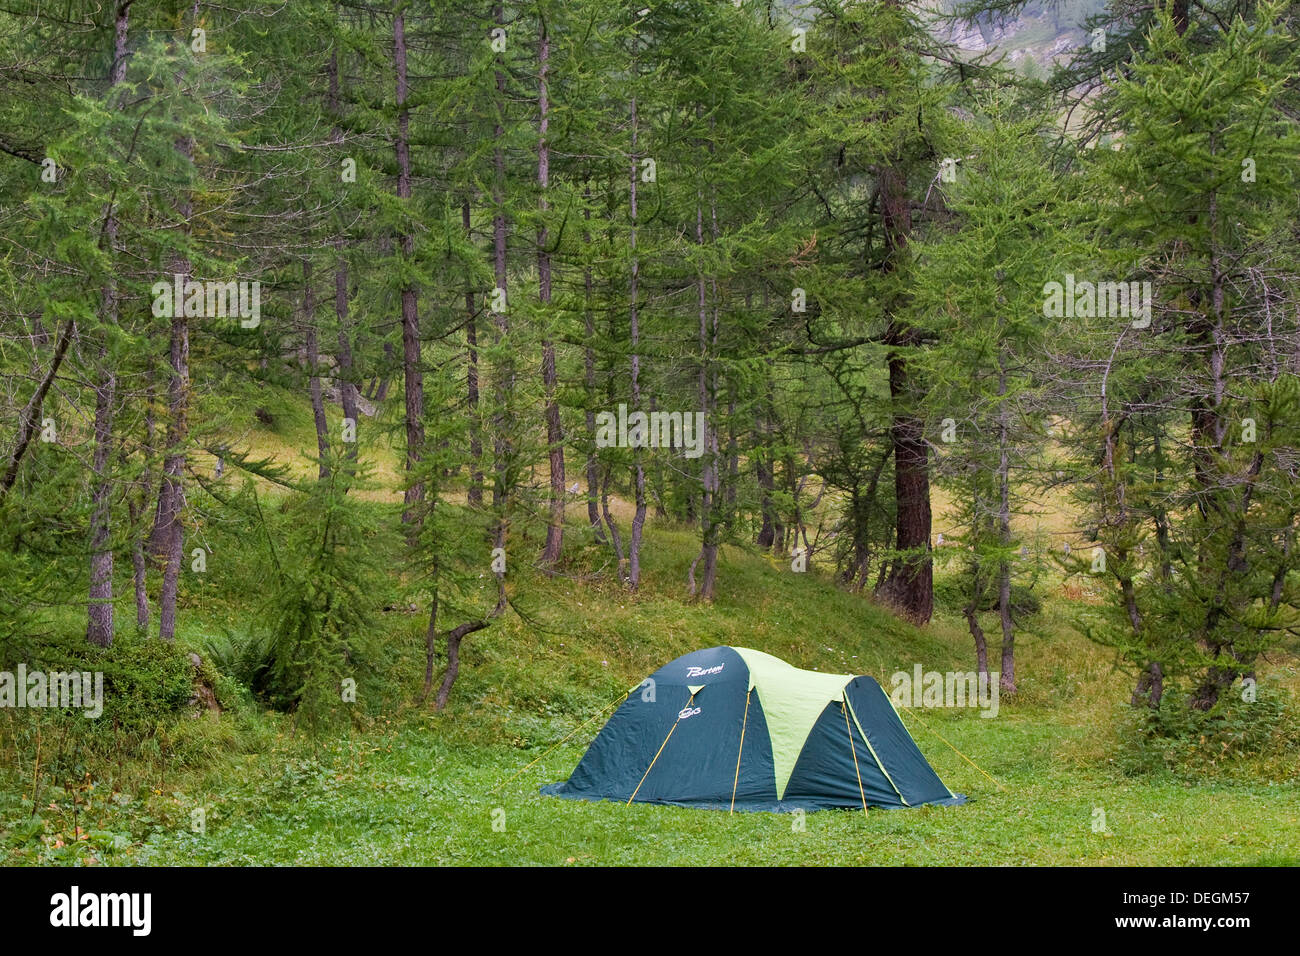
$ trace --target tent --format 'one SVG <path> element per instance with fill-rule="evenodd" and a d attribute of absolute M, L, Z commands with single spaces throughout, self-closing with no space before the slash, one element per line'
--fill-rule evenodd
<path fill-rule="evenodd" d="M 962 804 L 966 798 L 949 790 L 925 760 L 883 689 L 870 677 L 826 674 L 798 669 L 773 656 L 752 649 L 721 646 L 692 652 L 667 664 L 631 692 L 607 722 L 567 781 L 543 787 L 541 792 L 573 799 L 634 801 L 669 805 L 754 811 L 779 811 Z"/>

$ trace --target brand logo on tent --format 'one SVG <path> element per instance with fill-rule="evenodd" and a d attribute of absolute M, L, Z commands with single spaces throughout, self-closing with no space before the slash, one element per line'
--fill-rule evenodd
<path fill-rule="evenodd" d="M 706 676 L 715 674 L 721 672 L 725 666 L 725 662 L 708 668 L 703 668 L 696 666 L 692 666 L 688 667 L 686 676 L 691 677 Z"/>
<path fill-rule="evenodd" d="M 696 707 L 694 708 L 686 707 L 679 711 L 678 718 L 680 721 L 688 718 L 701 712 L 701 707 Z"/>

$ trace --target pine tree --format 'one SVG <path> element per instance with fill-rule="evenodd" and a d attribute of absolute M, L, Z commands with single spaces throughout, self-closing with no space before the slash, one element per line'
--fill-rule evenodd
<path fill-rule="evenodd" d="M 1296 512 L 1288 447 L 1294 436 L 1288 413 L 1294 389 L 1287 363 L 1293 349 L 1275 326 L 1278 305 L 1293 301 L 1297 267 L 1290 240 L 1297 152 L 1295 131 L 1282 106 L 1297 62 L 1275 8 L 1261 8 L 1255 20 L 1238 19 L 1217 45 L 1197 50 L 1167 16 L 1149 37 L 1150 51 L 1116 87 L 1115 102 L 1124 135 L 1096 156 L 1097 194 L 1106 198 L 1098 217 L 1114 271 L 1128 270 L 1152 284 L 1152 312 L 1133 321 L 1094 317 L 1088 324 L 1093 359 L 1103 370 L 1099 400 L 1083 406 L 1079 454 L 1101 462 L 1089 500 L 1108 579 L 1115 583 L 1116 612 L 1093 633 L 1119 650 L 1140 673 L 1133 700 L 1157 706 L 1172 682 L 1191 681 L 1191 706 L 1209 710 L 1289 625 L 1293 598 L 1286 584 L 1292 565 L 1291 528 Z"/>
<path fill-rule="evenodd" d="M 964 614 L 975 645 L 978 672 L 985 681 L 989 676 L 987 644 L 980 614 L 990 607 L 996 611 L 1002 635 L 1000 678 L 1002 692 L 1015 693 L 1015 613 L 1012 592 L 1016 579 L 1033 578 L 1041 545 L 1012 520 L 1031 517 L 1026 504 L 1043 460 L 1046 379 L 1041 373 L 1042 348 L 1051 328 L 1043 318 L 1043 284 L 1059 273 L 1079 243 L 1071 238 L 1067 186 L 1052 168 L 1047 117 L 1034 113 L 1022 118 L 1004 94 L 980 111 L 987 120 L 966 126 L 965 158 L 951 185 L 940 183 L 950 219 L 912 247 L 917 261 L 915 303 L 918 316 L 928 317 L 925 334 L 937 343 L 926 356 L 927 404 L 939 426 L 931 441 L 937 451 L 940 481 L 951 491 L 957 507 L 952 517 L 959 529 L 949 543 L 963 567 Z"/>

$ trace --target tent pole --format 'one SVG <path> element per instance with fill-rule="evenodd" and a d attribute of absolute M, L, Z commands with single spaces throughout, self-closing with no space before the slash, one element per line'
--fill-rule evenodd
<path fill-rule="evenodd" d="M 628 801 L 626 805 L 630 805 L 634 799 L 644 781 L 668 742 L 681 718 L 679 711 L 679 716 L 672 726 L 660 747 Z M 692 692 L 686 706 L 689 707 L 698 692 Z"/>
<path fill-rule="evenodd" d="M 747 715 L 752 687 L 747 692 L 745 709 L 742 721 L 742 730 L 736 765 L 735 776 L 733 783 L 733 791 L 731 799 L 731 804 L 729 813 L 734 813 L 734 807 L 736 790 L 738 785 L 738 777 L 747 721 Z"/>
<path fill-rule="evenodd" d="M 861 796 L 864 816 L 868 815 L 867 805 L 865 799 L 865 795 L 861 779 L 860 772 L 856 756 L 856 749 L 852 739 L 852 731 L 849 723 L 848 706 L 847 698 L 841 702 L 846 722 L 846 729 L 849 737 L 851 752 L 853 756 L 854 765 Z"/>
<path fill-rule="evenodd" d="M 879 769 L 897 795 L 904 806 L 910 807 L 911 805 L 901 792 L 897 785 L 879 757 L 871 743 L 870 739 L 857 717 L 856 713 L 848 703 L 846 695 L 845 704 L 865 742 Z"/>

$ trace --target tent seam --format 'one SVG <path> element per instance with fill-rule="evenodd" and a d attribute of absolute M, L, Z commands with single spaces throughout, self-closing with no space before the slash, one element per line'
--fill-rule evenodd
<path fill-rule="evenodd" d="M 883 765 L 868 737 L 861 725 L 855 711 L 852 707 L 847 692 L 844 696 L 845 705 L 852 717 L 878 767 L 898 796 L 905 807 L 911 807 L 910 802 L 904 797 L 887 770 Z"/>
<path fill-rule="evenodd" d="M 889 702 L 893 710 L 901 725 L 903 726 L 905 733 L 907 733 L 909 739 L 917 749 L 919 753 L 920 749 L 919 746 L 916 742 L 912 734 L 911 736 L 910 729 L 906 725 L 902 718 L 897 706 L 894 703 L 893 699 L 888 694 L 884 694 L 883 688 L 881 688 L 881 692 Z M 951 799 L 956 799 L 956 795 L 946 783 L 939 777 L 941 783 L 948 792 Z M 964 755 L 962 755 L 964 759 L 969 759 L 964 757 Z M 938 777 L 937 771 L 935 776 Z"/>

